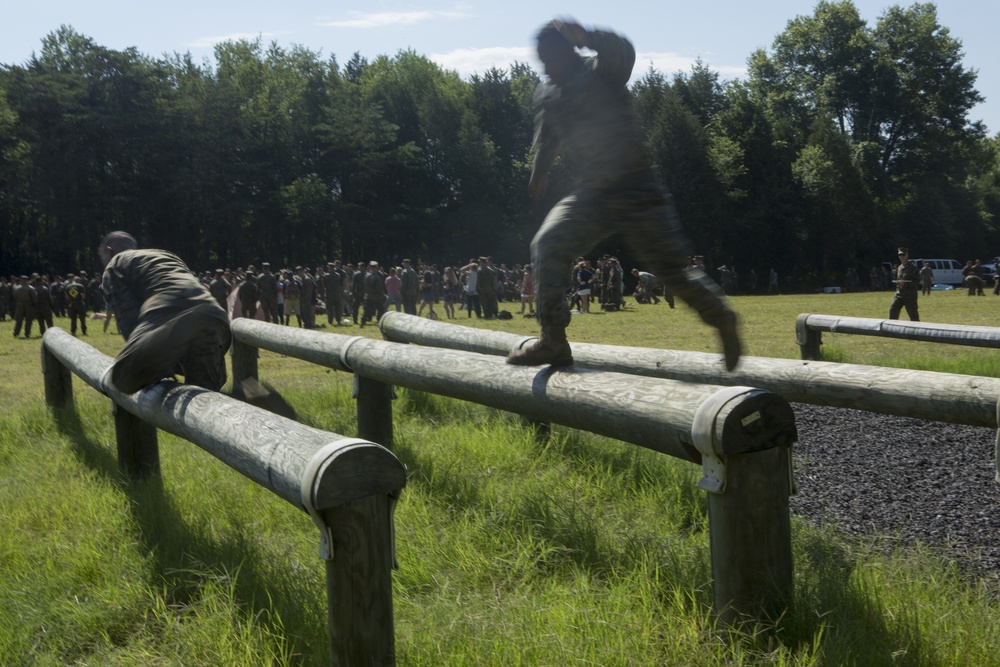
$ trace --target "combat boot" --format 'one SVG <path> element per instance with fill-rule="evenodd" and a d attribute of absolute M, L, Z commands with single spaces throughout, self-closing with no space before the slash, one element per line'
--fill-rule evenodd
<path fill-rule="evenodd" d="M 541 335 L 537 340 L 509 353 L 507 357 L 507 363 L 514 365 L 533 366 L 543 365 L 562 366 L 570 366 L 573 362 L 571 349 L 566 337 L 565 328 L 548 325 L 543 325 Z"/>
<path fill-rule="evenodd" d="M 728 371 L 733 371 L 738 364 L 742 351 L 737 318 L 735 312 L 727 308 L 724 313 L 722 321 L 718 326 L 718 330 L 723 346 L 723 351 L 726 367 Z"/>

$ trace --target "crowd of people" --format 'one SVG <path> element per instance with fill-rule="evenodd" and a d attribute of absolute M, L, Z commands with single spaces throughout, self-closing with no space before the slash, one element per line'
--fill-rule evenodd
<path fill-rule="evenodd" d="M 536 317 L 536 285 L 531 264 L 494 263 L 491 257 L 483 256 L 440 269 L 436 264 L 404 260 L 397 266 L 384 267 L 377 261 L 351 263 L 338 260 L 313 268 L 298 266 L 273 270 L 269 262 L 239 268 L 197 272 L 196 276 L 230 317 L 252 317 L 279 324 L 311 328 L 330 326 L 369 325 L 390 308 L 423 317 L 455 319 L 462 316 L 492 319 L 519 316 Z M 53 317 L 69 317 L 71 333 L 85 335 L 95 319 L 105 332 L 115 317 L 102 290 L 102 273 L 65 275 L 32 274 L 0 279 L 0 321 L 15 320 L 14 336 L 30 337 L 34 329 L 40 334 L 53 325 Z M 606 255 L 592 262 L 580 256 L 569 269 L 571 289 L 566 296 L 571 308 L 583 314 L 594 308 L 615 312 L 625 307 L 625 272 L 617 258 Z M 633 268 L 631 274 L 636 280 L 633 295 L 637 304 L 659 303 L 661 296 L 674 308 L 674 299 L 653 274 Z M 500 303 L 509 304 L 509 315 L 501 310 Z M 701 258 L 692 258 L 691 266 L 698 266 Z"/>

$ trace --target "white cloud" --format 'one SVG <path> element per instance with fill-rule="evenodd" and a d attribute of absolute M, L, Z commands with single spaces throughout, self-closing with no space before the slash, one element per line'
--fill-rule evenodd
<path fill-rule="evenodd" d="M 636 63 L 633 72 L 633 81 L 645 75 L 651 66 L 656 70 L 668 77 L 679 71 L 687 74 L 691 73 L 691 68 L 696 64 L 697 58 L 686 56 L 671 52 L 638 52 L 636 58 Z M 721 80 L 726 80 L 745 77 L 747 71 L 745 66 L 719 66 L 714 64 L 708 59 L 703 56 L 702 61 L 711 71 L 718 72 Z"/>
<path fill-rule="evenodd" d="M 428 58 L 439 65 L 444 69 L 457 71 L 461 77 L 466 78 L 475 73 L 483 74 L 492 67 L 500 69 L 508 69 L 511 64 L 516 61 L 529 64 L 537 70 L 541 70 L 534 49 L 530 47 L 488 47 L 486 48 L 470 48 L 458 49 L 445 53 L 437 53 L 429 54 Z"/>
<path fill-rule="evenodd" d="M 632 81 L 643 76 L 649 71 L 650 65 L 664 75 L 669 77 L 676 72 L 691 73 L 691 69 L 699 59 L 675 53 L 656 51 L 644 51 L 635 55 L 635 68 L 632 72 Z M 734 79 L 746 76 L 747 70 L 746 66 L 716 65 L 703 55 L 701 60 L 709 70 L 719 73 L 720 79 Z"/>
<path fill-rule="evenodd" d="M 279 33 L 267 32 L 258 32 L 254 33 L 244 32 L 227 34 L 226 35 L 203 37 L 185 44 L 186 47 L 199 49 L 200 48 L 211 48 L 220 43 L 228 41 L 234 41 L 247 40 L 254 41 L 259 37 L 264 39 L 277 37 Z"/>
<path fill-rule="evenodd" d="M 321 22 L 320 25 L 326 27 L 367 29 L 401 25 L 411 25 L 435 19 L 451 19 L 466 18 L 468 14 L 457 11 L 441 11 L 423 10 L 421 11 L 405 11 L 367 12 L 352 11 L 347 14 L 351 17 L 345 20 Z"/>

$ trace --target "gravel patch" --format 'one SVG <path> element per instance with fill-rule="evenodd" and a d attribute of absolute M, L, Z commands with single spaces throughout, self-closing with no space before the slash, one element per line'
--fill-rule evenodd
<path fill-rule="evenodd" d="M 833 524 L 842 532 L 859 535 L 878 534 L 898 537 L 903 545 L 911 545 L 918 541 L 955 560 L 963 572 L 986 579 L 991 588 L 1000 587 L 1000 484 L 995 482 L 994 444 L 996 435 L 994 429 L 933 422 L 846 409 L 794 404 L 800 441 L 792 448 L 798 492 L 791 500 L 791 512 L 820 524 Z"/>

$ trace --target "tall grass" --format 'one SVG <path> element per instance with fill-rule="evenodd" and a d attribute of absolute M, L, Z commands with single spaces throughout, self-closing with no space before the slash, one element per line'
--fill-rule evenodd
<path fill-rule="evenodd" d="M 695 484 L 701 472 L 695 466 L 615 441 L 557 427 L 542 441 L 510 414 L 402 389 L 395 405 L 395 451 L 408 469 L 408 485 L 395 515 L 399 569 L 393 576 L 398 663 L 402 665 L 994 665 L 1000 642 L 995 593 L 967 579 L 929 547 L 887 548 L 891 538 L 856 539 L 794 519 L 795 599 L 788 613 L 772 625 L 725 633 L 712 623 L 706 500 Z M 316 665 L 326 663 L 326 599 L 316 530 L 304 515 L 185 441 L 160 433 L 162 479 L 133 485 L 118 474 L 108 400 L 76 381 L 75 407 L 53 414 L 43 406 L 37 341 L 11 340 L 9 323 L 0 323 L 0 397 L 6 408 L 0 420 L 0 665 Z M 802 311 L 881 317 L 887 294 L 736 298 L 751 355 L 797 357 L 793 319 Z M 714 337 L 689 310 L 659 305 L 608 315 L 575 316 L 569 333 L 573 340 L 717 351 Z M 264 353 L 260 376 L 281 390 L 306 422 L 333 432 L 355 433 L 350 376 Z M 848 361 L 977 373 L 992 369 L 994 352 L 841 336 L 825 348 Z M 938 293 L 921 302 L 924 319 L 989 325 L 993 301 Z M 471 324 L 532 333 L 531 320 Z M 114 355 L 121 338 L 92 334 L 87 341 Z"/>

